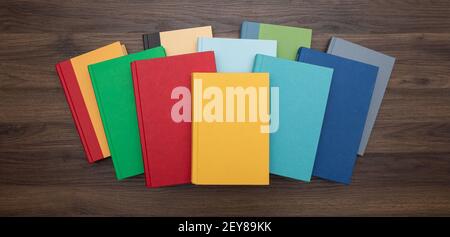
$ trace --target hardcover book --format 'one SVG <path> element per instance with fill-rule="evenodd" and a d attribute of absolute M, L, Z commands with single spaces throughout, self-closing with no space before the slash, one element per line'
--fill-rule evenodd
<path fill-rule="evenodd" d="M 314 164 L 329 92 L 333 71 L 333 69 L 284 59 L 261 55 L 257 55 L 255 61 L 253 72 L 265 72 L 269 73 L 271 87 L 278 87 L 280 91 L 279 96 L 279 127 L 277 131 L 270 134 L 270 173 L 304 181 L 310 181 Z"/>
<path fill-rule="evenodd" d="M 72 114 L 74 121 L 85 151 L 88 162 L 91 163 L 110 156 L 110 152 L 108 146 L 103 125 L 101 120 L 88 69 L 88 65 L 115 58 L 126 55 L 127 53 L 124 45 L 119 42 L 116 42 L 70 59 L 57 64 L 56 69 Z"/>
<path fill-rule="evenodd" d="M 199 37 L 212 37 L 212 26 L 202 26 L 204 27 L 199 27 L 183 29 L 169 31 L 157 32 L 149 34 L 144 34 L 143 37 L 144 49 L 147 49 L 160 46 L 164 47 L 166 51 L 166 55 L 169 56 L 184 54 L 193 53 L 197 52 L 197 41 Z"/>
<path fill-rule="evenodd" d="M 241 39 L 213 38 L 199 38 L 198 43 L 198 52 L 207 51 L 214 51 L 216 56 L 217 72 L 251 72 L 253 67 L 255 55 L 260 54 L 271 56 L 276 56 L 277 44 L 275 40 L 263 40 Z"/>
<path fill-rule="evenodd" d="M 277 40 L 277 53 L 278 57 L 291 60 L 296 60 L 297 51 L 301 47 L 305 47 L 310 48 L 311 44 L 312 34 L 312 30 L 310 29 L 295 27 L 278 25 L 268 24 L 246 21 L 244 21 L 241 26 L 241 31 L 240 38 L 245 39 L 252 39 Z"/>
<path fill-rule="evenodd" d="M 269 134 L 261 131 L 268 123 L 267 115 L 269 108 L 269 73 L 194 73 L 192 77 L 193 105 L 192 150 L 192 183 L 199 185 L 269 185 Z"/>
<path fill-rule="evenodd" d="M 302 47 L 299 51 L 299 56 L 298 61 L 331 68 L 334 70 L 323 124 L 313 171 L 313 175 L 326 179 L 347 184 L 351 183 L 351 178 L 356 159 L 359 146 L 363 132 L 364 126 L 366 120 L 378 70 L 375 66 L 344 58 Z"/>
<path fill-rule="evenodd" d="M 131 68 L 130 65 L 133 61 L 161 57 L 165 57 L 165 51 L 161 46 L 144 51 L 91 65 L 88 67 L 98 104 L 113 162 L 117 178 L 122 179 L 144 173 L 137 116 Z"/>
<path fill-rule="evenodd" d="M 138 122 L 139 126 L 146 183 L 148 187 L 156 187 L 190 183 L 191 179 L 191 98 L 189 90 L 191 86 L 191 76 L 193 72 L 215 72 L 216 68 L 213 52 L 203 52 L 173 56 L 162 58 L 136 61 L 132 63 L 133 80 L 136 99 Z"/>
<path fill-rule="evenodd" d="M 372 130 L 381 105 L 384 94 L 386 90 L 395 61 L 395 58 L 367 48 L 340 38 L 332 37 L 328 49 L 328 53 L 334 55 L 350 59 L 377 66 L 379 69 L 369 109 L 368 115 L 366 120 L 362 138 L 358 151 L 358 155 L 363 155 L 366 149 L 370 136 Z"/>

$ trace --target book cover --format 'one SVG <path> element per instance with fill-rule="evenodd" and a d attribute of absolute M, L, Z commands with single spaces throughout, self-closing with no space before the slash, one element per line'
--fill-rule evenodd
<path fill-rule="evenodd" d="M 253 67 L 255 55 L 260 54 L 271 56 L 276 56 L 277 48 L 277 41 L 271 40 L 236 39 L 220 38 L 199 38 L 198 43 L 198 52 L 207 51 L 214 51 L 216 56 L 217 72 L 251 72 Z"/>
<path fill-rule="evenodd" d="M 277 56 L 281 58 L 292 60 L 296 60 L 297 51 L 300 47 L 304 47 L 311 48 L 312 33 L 311 29 L 287 26 L 244 21 L 241 26 L 241 31 L 240 38 L 245 39 L 252 39 L 277 40 Z"/>
<path fill-rule="evenodd" d="M 127 54 L 124 46 L 119 41 L 70 59 L 57 64 L 56 69 L 66 96 L 73 118 L 89 163 L 97 161 L 110 156 L 110 152 L 108 146 L 103 126 L 97 105 L 97 102 L 94 94 L 88 69 L 88 65 L 119 57 Z"/>
<path fill-rule="evenodd" d="M 347 184 L 351 183 L 351 178 L 356 159 L 359 146 L 368 112 L 374 86 L 378 71 L 377 67 L 367 64 L 302 47 L 299 51 L 299 56 L 298 61 L 313 64 L 320 66 L 333 68 L 333 75 L 325 115 L 313 170 L 313 175 L 326 179 Z"/>
<path fill-rule="evenodd" d="M 216 68 L 213 52 L 201 52 L 148 60 L 133 61 L 132 68 L 137 112 L 146 181 L 147 187 L 156 187 L 190 183 L 191 179 L 191 99 L 190 95 L 191 77 L 192 72 L 215 72 Z"/>
<path fill-rule="evenodd" d="M 91 65 L 88 67 L 98 104 L 112 158 L 118 180 L 144 173 L 138 124 L 137 119 L 132 74 L 130 65 L 133 61 L 161 57 L 165 57 L 165 50 L 161 47 L 157 47 L 137 53 L 128 55 Z"/>
<path fill-rule="evenodd" d="M 350 59 L 377 66 L 379 69 L 370 104 L 368 115 L 366 120 L 362 138 L 358 151 L 358 155 L 363 155 L 365 151 L 382 102 L 395 62 L 395 58 L 373 50 L 351 42 L 337 37 L 332 37 L 327 52 L 330 54 Z"/>
<path fill-rule="evenodd" d="M 144 34 L 143 37 L 144 49 L 147 49 L 160 46 L 164 47 L 166 51 L 166 55 L 169 56 L 184 54 L 193 53 L 197 52 L 197 41 L 199 37 L 212 37 L 212 26 L 204 26 L 202 27 L 198 27 L 183 29 L 169 31 L 157 32 L 149 34 Z"/>
<path fill-rule="evenodd" d="M 193 105 L 192 150 L 192 183 L 199 185 L 269 185 L 269 133 L 264 133 L 260 130 L 270 122 L 266 118 L 269 108 L 269 73 L 194 73 L 192 77 Z"/>
<path fill-rule="evenodd" d="M 278 109 L 279 113 L 279 127 L 277 131 L 270 134 L 270 173 L 304 181 L 310 181 L 315 159 L 330 88 L 333 70 L 329 68 L 278 58 L 262 55 L 257 55 L 255 61 L 253 72 L 265 72 L 269 73 L 271 87 L 278 87 L 280 92 Z"/>

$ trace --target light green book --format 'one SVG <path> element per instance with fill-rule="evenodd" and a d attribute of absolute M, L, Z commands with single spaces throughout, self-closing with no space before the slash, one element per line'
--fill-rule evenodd
<path fill-rule="evenodd" d="M 302 47 L 311 48 L 312 30 L 310 29 L 294 27 L 260 23 L 244 21 L 241 27 L 241 33 L 240 38 L 245 39 L 256 39 L 273 40 L 277 40 L 277 57 L 292 60 L 296 60 L 297 53 L 299 48 Z"/>
<path fill-rule="evenodd" d="M 134 61 L 161 57 L 165 57 L 165 51 L 163 47 L 157 47 L 137 53 L 102 62 L 88 66 L 89 71 L 104 128 L 111 155 L 118 180 L 137 175 L 142 174 L 144 170 L 140 140 L 133 84 L 131 68 L 130 64 Z"/>

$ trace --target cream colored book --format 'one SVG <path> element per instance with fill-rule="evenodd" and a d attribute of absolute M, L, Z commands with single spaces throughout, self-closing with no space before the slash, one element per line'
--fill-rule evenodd
<path fill-rule="evenodd" d="M 144 49 L 147 49 L 159 46 L 163 46 L 165 48 L 167 56 L 170 56 L 184 54 L 193 53 L 197 52 L 197 41 L 199 37 L 206 37 L 211 38 L 213 35 L 211 26 L 202 26 L 204 27 L 199 27 L 183 29 L 169 31 L 157 32 L 143 35 Z"/>

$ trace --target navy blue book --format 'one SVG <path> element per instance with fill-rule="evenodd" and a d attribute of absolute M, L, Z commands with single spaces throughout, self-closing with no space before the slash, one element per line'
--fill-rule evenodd
<path fill-rule="evenodd" d="M 329 95 L 313 170 L 313 176 L 315 176 L 329 180 L 347 184 L 351 183 L 351 178 L 364 128 L 375 83 L 378 71 L 378 67 L 352 60 L 306 48 L 300 48 L 297 57 L 297 61 L 313 64 L 334 69 L 332 79 Z"/>

